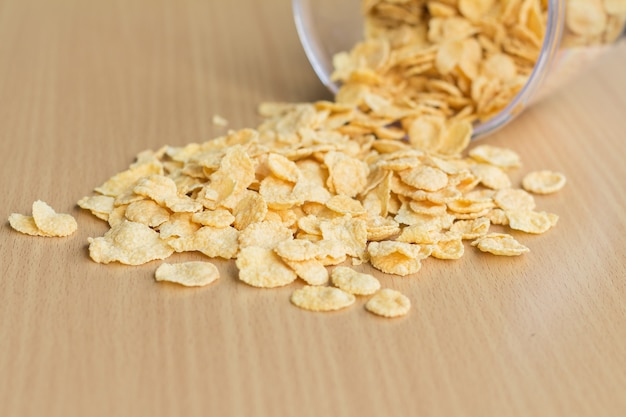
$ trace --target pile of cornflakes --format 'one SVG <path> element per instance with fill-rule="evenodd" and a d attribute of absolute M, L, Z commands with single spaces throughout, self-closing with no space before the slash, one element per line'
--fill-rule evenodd
<path fill-rule="evenodd" d="M 368 119 L 372 111 L 325 101 L 309 104 L 262 104 L 261 111 L 267 119 L 256 129 L 242 129 L 206 142 L 142 152 L 128 169 L 115 175 L 77 203 L 112 227 L 103 237 L 89 238 L 89 254 L 95 262 L 136 265 L 167 258 L 176 252 L 201 252 L 209 258 L 235 259 L 240 280 L 253 287 L 272 288 L 288 285 L 299 279 L 308 285 L 293 292 L 292 303 L 302 308 L 317 311 L 334 310 L 352 305 L 357 297 L 373 296 L 365 306 L 369 311 L 389 318 L 407 313 L 411 304 L 403 295 L 388 289 L 383 292 L 379 279 L 346 266 L 348 259 L 354 266 L 367 261 L 381 272 L 403 276 L 416 274 L 426 258 L 459 259 L 465 251 L 464 239 L 481 250 L 498 255 L 519 255 L 529 250 L 509 234 L 489 231 L 493 224 L 532 234 L 543 233 L 556 224 L 558 216 L 537 210 L 532 193 L 512 187 L 508 172 L 521 164 L 516 152 L 484 144 L 474 147 L 465 158 L 460 153 L 467 145 L 471 128 L 462 135 L 448 135 L 442 145 L 443 153 L 422 150 L 403 138 L 380 138 L 376 126 L 354 130 L 351 125 Z M 218 271 L 209 265 L 162 264 L 155 277 L 188 285 L 205 285 L 217 279 Z M 528 174 L 522 184 L 533 193 L 555 192 L 566 183 L 562 174 L 542 171 Z"/>
<path fill-rule="evenodd" d="M 555 193 L 565 185 L 564 175 L 549 171 L 530 172 L 522 182 L 523 188 L 514 188 L 508 173 L 522 164 L 515 151 L 482 144 L 463 154 L 471 139 L 473 119 L 491 115 L 519 89 L 533 62 L 541 38 L 545 9 L 539 1 L 524 2 L 525 20 L 520 21 L 519 4 L 499 9 L 491 1 L 453 3 L 401 1 L 366 2 L 369 34 L 377 34 L 338 59 L 337 74 L 345 83 L 335 100 L 301 104 L 263 103 L 259 109 L 265 120 L 255 129 L 237 130 L 207 142 L 141 152 L 132 165 L 95 189 L 95 194 L 81 199 L 77 204 L 109 224 L 110 230 L 100 237 L 89 238 L 89 253 L 94 262 L 136 265 L 167 258 L 178 252 L 199 252 L 210 258 L 235 259 L 239 280 L 258 288 L 284 287 L 299 279 L 306 285 L 292 292 L 291 303 L 311 311 L 330 311 L 350 307 L 358 297 L 369 297 L 365 309 L 384 318 L 406 315 L 412 305 L 406 295 L 382 286 L 375 276 L 359 272 L 349 266 L 368 262 L 381 273 L 405 276 L 416 274 L 429 257 L 452 260 L 463 257 L 467 241 L 478 250 L 496 255 L 517 256 L 530 250 L 505 229 L 534 234 L 544 233 L 557 224 L 558 215 L 537 210 L 533 194 Z M 219 271 L 210 261 L 160 264 L 154 278 L 190 286 L 208 285 L 219 278 Z M 59 236 L 71 233 L 70 219 L 38 204 L 33 217 L 12 215 L 10 224 L 26 233 Z M 422 25 L 425 14 L 430 13 L 428 30 Z"/>

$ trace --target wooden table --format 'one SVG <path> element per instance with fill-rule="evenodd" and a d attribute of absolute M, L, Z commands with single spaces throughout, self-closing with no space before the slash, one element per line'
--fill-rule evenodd
<path fill-rule="evenodd" d="M 215 113 L 227 118 L 230 128 L 257 126 L 256 105 L 264 100 L 309 101 L 330 97 L 310 68 L 296 36 L 289 1 L 135 0 L 0 0 L 0 189 L 4 195 L 0 215 L 5 220 L 11 212 L 28 213 L 33 200 L 41 199 L 77 218 L 79 231 L 67 239 L 46 239 L 18 235 L 5 223 L 0 231 L 0 416 L 516 416 L 626 416 L 626 68 L 626 45 L 621 45 L 581 79 L 524 113 L 517 121 L 480 143 L 512 147 L 525 162 L 519 174 L 546 167 L 567 174 L 567 188 L 555 195 L 538 198 L 540 208 L 561 215 L 557 228 L 544 235 L 524 238 L 532 253 L 514 259 L 489 256 L 468 250 L 462 261 L 427 261 L 418 275 L 408 279 L 383 277 L 383 285 L 401 289 L 415 305 L 408 318 L 383 320 L 366 313 L 361 300 L 351 309 L 333 314 L 310 313 L 293 307 L 288 300 L 293 287 L 262 291 L 238 282 L 233 263 L 222 263 L 222 280 L 201 290 L 154 283 L 155 262 L 139 267 L 94 264 L 87 256 L 87 237 L 102 235 L 107 226 L 75 206 L 76 201 L 129 163 L 139 150 L 206 140 L 226 132 L 211 122 Z"/>

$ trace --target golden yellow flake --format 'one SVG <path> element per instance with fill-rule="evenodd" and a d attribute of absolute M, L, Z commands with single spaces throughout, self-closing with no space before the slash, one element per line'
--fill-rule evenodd
<path fill-rule="evenodd" d="M 155 277 L 156 281 L 164 281 L 171 282 L 187 286 L 204 286 L 213 282 L 219 278 L 219 270 L 215 265 L 209 262 L 194 261 L 179 263 L 175 264 L 163 263 L 159 266 L 155 272 Z"/>
<path fill-rule="evenodd" d="M 221 228 L 231 226 L 235 220 L 235 217 L 228 210 L 224 209 L 217 209 L 215 210 L 207 210 L 193 214 L 191 218 L 193 222 L 198 223 L 205 226 L 209 226 L 217 228 Z"/>
<path fill-rule="evenodd" d="M 522 185 L 525 190 L 537 194 L 548 194 L 556 192 L 562 189 L 566 183 L 566 177 L 560 173 L 547 170 L 540 171 L 535 171 L 528 174 L 522 179 Z"/>
<path fill-rule="evenodd" d="M 170 212 L 166 209 L 160 206 L 152 200 L 139 200 L 141 201 L 132 202 L 127 206 L 124 214 L 127 219 L 134 222 L 142 223 L 151 227 L 157 227 L 169 220 Z"/>
<path fill-rule="evenodd" d="M 432 250 L 431 256 L 435 258 L 442 259 L 459 259 L 463 256 L 464 252 L 464 246 L 461 237 L 457 235 L 453 235 L 451 236 L 444 236 L 431 246 Z"/>
<path fill-rule="evenodd" d="M 250 246 L 241 249 L 236 261 L 236 265 L 239 270 L 239 279 L 249 285 L 262 288 L 273 288 L 287 285 L 293 282 L 297 277 L 296 273 L 288 266 L 270 249 L 254 246 Z"/>
<path fill-rule="evenodd" d="M 84 197 L 77 202 L 77 205 L 83 209 L 90 210 L 93 215 L 103 220 L 108 221 L 109 214 L 113 211 L 114 207 L 115 198 L 110 196 L 102 195 L 93 195 L 95 196 Z"/>
<path fill-rule="evenodd" d="M 329 275 L 327 270 L 323 264 L 317 259 L 297 260 L 291 260 L 282 258 L 284 262 L 296 272 L 297 276 L 303 280 L 309 285 L 323 285 L 327 283 L 329 279 Z"/>
<path fill-rule="evenodd" d="M 324 312 L 342 309 L 352 305 L 355 301 L 354 295 L 345 292 L 340 289 L 332 287 L 316 286 L 304 286 L 303 288 L 295 290 L 291 296 L 291 302 L 298 307 L 307 310 Z"/>
<path fill-rule="evenodd" d="M 170 256 L 174 251 L 165 241 L 161 239 L 158 232 L 143 224 L 125 220 L 113 227 L 102 237 L 88 238 L 90 257 L 96 262 L 105 264 L 116 261 L 124 264 L 133 265 L 140 265 L 155 260 L 164 259 Z"/>
<path fill-rule="evenodd" d="M 75 218 L 69 214 L 58 213 L 46 203 L 40 200 L 36 200 L 32 205 L 32 215 L 34 222 L 39 230 L 45 235 L 59 237 L 64 237 L 73 234 L 77 229 L 77 224 Z"/>
<path fill-rule="evenodd" d="M 518 154 L 511 150 L 490 145 L 479 145 L 469 151 L 469 156 L 480 162 L 486 163 L 497 166 L 501 168 L 512 168 L 520 166 L 521 162 Z"/>
<path fill-rule="evenodd" d="M 505 211 L 522 210 L 533 210 L 536 206 L 533 196 L 527 192 L 521 189 L 504 189 L 497 191 L 493 198 L 494 203 L 500 208 Z"/>
<path fill-rule="evenodd" d="M 509 220 L 509 227 L 512 229 L 522 231 L 527 233 L 540 234 L 545 232 L 556 224 L 558 220 L 558 216 L 552 213 L 540 212 L 529 210 L 517 210 L 513 211 L 508 211 L 506 214 Z"/>
<path fill-rule="evenodd" d="M 262 247 L 268 249 L 274 249 L 281 241 L 292 239 L 293 235 L 291 230 L 282 224 L 282 222 L 272 221 L 261 221 L 263 222 L 253 223 L 241 231 L 239 235 L 239 244 L 241 248 L 252 246 Z"/>
<path fill-rule="evenodd" d="M 333 285 L 348 293 L 356 295 L 372 295 L 380 289 L 380 282 L 373 275 L 358 272 L 351 268 L 343 266 L 336 266 L 331 273 L 331 277 Z"/>
<path fill-rule="evenodd" d="M 421 267 L 421 260 L 427 258 L 432 250 L 428 247 L 423 247 L 419 245 L 404 242 L 392 241 L 383 241 L 381 242 L 371 242 L 367 248 L 372 266 L 385 273 L 403 276 L 409 275 L 418 272 Z"/>
<path fill-rule="evenodd" d="M 379 291 L 365 304 L 365 308 L 369 311 L 375 314 L 383 317 L 392 318 L 403 316 L 409 313 L 411 306 L 411 302 L 407 297 L 398 291 L 391 289 L 383 289 Z"/>
<path fill-rule="evenodd" d="M 8 219 L 10 226 L 15 230 L 21 233 L 33 236 L 51 236 L 46 233 L 40 230 L 37 226 L 32 216 L 23 215 L 18 213 L 11 213 Z"/>
<path fill-rule="evenodd" d="M 528 248 L 520 243 L 512 236 L 508 234 L 498 233 L 492 233 L 480 237 L 472 242 L 472 246 L 475 246 L 482 251 L 491 253 L 495 255 L 506 256 L 517 256 L 530 251 Z"/>

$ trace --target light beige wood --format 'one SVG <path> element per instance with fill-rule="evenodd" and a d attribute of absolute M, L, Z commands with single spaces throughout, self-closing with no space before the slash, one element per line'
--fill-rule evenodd
<path fill-rule="evenodd" d="M 383 284 L 402 290 L 415 305 L 409 317 L 395 320 L 378 319 L 365 311 L 361 299 L 355 308 L 332 314 L 307 313 L 289 305 L 290 288 L 262 291 L 238 282 L 233 263 L 221 262 L 222 279 L 206 289 L 189 289 L 153 282 L 154 263 L 138 267 L 95 264 L 88 259 L 86 237 L 103 234 L 106 226 L 74 206 L 77 200 L 114 173 L 126 167 L 138 150 L 205 140 L 225 132 L 212 124 L 213 113 L 227 118 L 232 128 L 257 126 L 256 105 L 263 100 L 309 101 L 329 97 L 310 68 L 295 33 L 289 1 L 137 0 L 1 0 L 0 5 L 0 156 L 0 189 L 3 194 L 0 216 L 5 220 L 11 212 L 27 213 L 33 200 L 43 199 L 60 211 L 75 214 L 80 230 L 68 239 L 48 239 L 20 236 L 5 223 L 0 231 L 0 416 L 504 416 L 626 416 L 626 162 L 626 48 L 623 44 L 578 81 L 524 113 L 517 121 L 482 142 L 514 148 L 525 161 L 517 179 L 530 170 L 548 168 L 566 173 L 568 186 L 556 195 L 538 198 L 540 208 L 560 214 L 559 226 L 545 235 L 523 238 L 533 252 L 515 259 L 486 256 L 471 251 L 458 262 L 428 260 L 418 275 L 409 279 L 382 277 Z"/>

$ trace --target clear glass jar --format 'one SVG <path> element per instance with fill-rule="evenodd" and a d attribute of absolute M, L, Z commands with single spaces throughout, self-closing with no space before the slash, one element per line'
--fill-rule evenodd
<path fill-rule="evenodd" d="M 614 48 L 619 41 L 626 39 L 626 0 L 543 0 L 547 8 L 545 33 L 538 58 L 524 86 L 513 98 L 509 104 L 488 120 L 475 122 L 473 137 L 479 137 L 491 133 L 508 123 L 521 113 L 527 106 L 547 95 L 580 73 L 601 55 Z M 330 78 L 333 71 L 333 56 L 339 52 L 351 50 L 353 46 L 364 38 L 364 24 L 362 12 L 362 0 L 292 0 L 294 19 L 299 36 L 307 57 L 320 80 L 335 94 L 340 86 Z M 576 33 L 577 25 L 589 24 L 595 22 L 606 26 L 601 35 L 585 38 Z M 605 13 L 603 18 L 598 9 L 601 5 L 604 9 Z"/>

